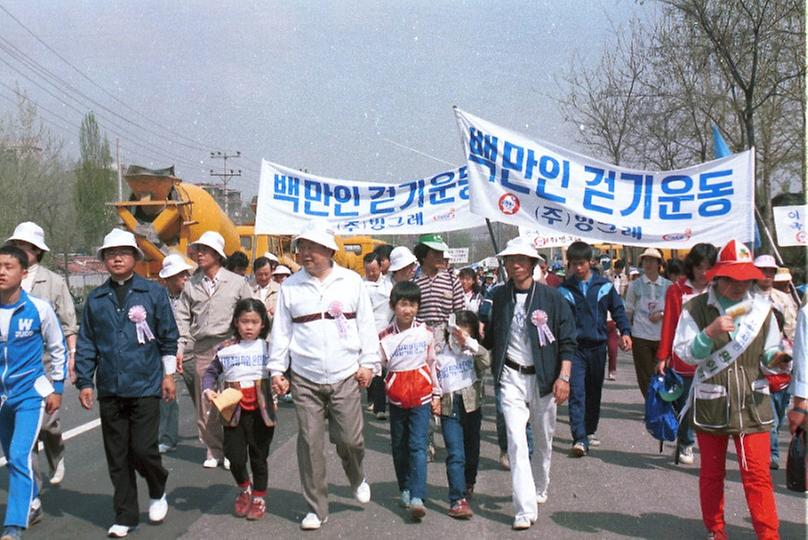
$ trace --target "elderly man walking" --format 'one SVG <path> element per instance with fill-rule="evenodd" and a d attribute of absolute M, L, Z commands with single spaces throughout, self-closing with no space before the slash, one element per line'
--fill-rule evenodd
<path fill-rule="evenodd" d="M 303 268 L 286 280 L 280 290 L 272 333 L 272 351 L 268 366 L 274 391 L 281 395 L 290 390 L 290 384 L 283 374 L 291 367 L 292 374 L 291 387 L 299 428 L 297 443 L 298 464 L 304 496 L 310 510 L 301 523 L 302 530 L 317 530 L 328 518 L 327 483 L 324 447 L 325 424 L 327 417 L 329 438 L 336 448 L 356 499 L 361 503 L 369 502 L 371 493 L 363 471 L 364 446 L 360 388 L 367 388 L 374 374 L 380 373 L 379 345 L 370 298 L 359 275 L 334 263 L 333 256 L 338 248 L 332 230 L 324 222 L 310 222 L 293 242 Z"/>
<path fill-rule="evenodd" d="M 227 270 L 222 266 L 226 258 L 224 238 L 218 232 L 206 231 L 192 244 L 196 249 L 196 261 L 200 270 L 185 285 L 176 309 L 176 317 L 180 335 L 180 353 L 178 365 L 186 378 L 190 372 L 194 375 L 195 400 L 200 439 L 207 447 L 207 454 L 202 466 L 206 468 L 215 468 L 221 463 L 227 468 L 223 450 L 223 429 L 217 413 L 210 414 L 211 403 L 201 398 L 201 379 L 212 361 L 218 345 L 232 335 L 231 323 L 235 305 L 239 300 L 253 296 L 250 286 L 243 277 Z"/>
<path fill-rule="evenodd" d="M 492 351 L 491 363 L 495 386 L 501 394 L 501 406 L 507 430 L 508 452 L 511 469 L 515 517 L 512 527 L 517 530 L 528 529 L 537 518 L 539 504 L 546 503 L 557 406 L 568 398 L 572 360 L 576 349 L 576 326 L 571 309 L 557 290 L 533 280 L 533 272 L 540 256 L 527 237 L 516 237 L 497 255 L 503 258 L 510 280 L 503 286 L 493 290 L 490 322 L 486 326 L 483 344 Z M 539 465 L 539 476 L 536 482 L 531 468 L 526 430 L 528 422 L 533 426 L 536 453 Z"/>

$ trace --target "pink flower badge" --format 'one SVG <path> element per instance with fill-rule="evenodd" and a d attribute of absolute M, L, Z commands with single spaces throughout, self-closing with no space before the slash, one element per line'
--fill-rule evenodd
<path fill-rule="evenodd" d="M 344 316 L 342 304 L 340 301 L 336 300 L 329 305 L 328 314 L 335 320 L 340 338 L 346 338 L 348 329 L 346 316 Z"/>
<path fill-rule="evenodd" d="M 555 338 L 548 325 L 548 316 L 546 312 L 542 310 L 536 310 L 532 312 L 531 319 L 532 324 L 537 328 L 538 335 L 540 346 L 544 346 L 555 341 Z"/>
<path fill-rule="evenodd" d="M 138 341 L 141 344 L 145 344 L 147 340 L 150 341 L 155 339 L 155 338 L 146 321 L 147 315 L 145 308 L 141 305 L 132 306 L 128 312 L 129 320 L 135 323 Z"/>

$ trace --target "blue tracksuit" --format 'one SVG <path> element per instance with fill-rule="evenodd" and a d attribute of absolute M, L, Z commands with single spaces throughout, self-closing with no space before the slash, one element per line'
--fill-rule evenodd
<path fill-rule="evenodd" d="M 25 291 L 21 291 L 19 300 L 13 304 L 0 306 L 0 442 L 9 465 L 9 491 L 6 515 L 4 525 L 27 528 L 31 501 L 38 496 L 38 488 L 34 480 L 31 465 L 31 453 L 39 432 L 44 405 L 44 398 L 53 392 L 61 394 L 64 386 L 64 369 L 67 361 L 65 340 L 58 318 L 50 305 L 45 301 L 28 295 Z M 51 357 L 51 383 L 45 375 L 42 357 L 46 347 Z"/>
<path fill-rule="evenodd" d="M 573 358 L 570 382 L 569 412 L 572 435 L 575 443 L 581 442 L 588 448 L 587 436 L 596 433 L 599 421 L 601 398 L 607 353 L 607 311 L 611 315 L 622 335 L 630 335 L 630 324 L 626 315 L 622 300 L 610 281 L 602 276 L 594 273 L 588 282 L 583 282 L 573 275 L 564 281 L 558 290 L 571 306 L 576 320 L 578 348 Z"/>

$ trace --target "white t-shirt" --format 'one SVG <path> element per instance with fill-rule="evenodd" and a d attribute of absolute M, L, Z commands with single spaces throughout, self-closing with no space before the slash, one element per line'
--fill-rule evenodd
<path fill-rule="evenodd" d="M 251 341 L 242 341 L 236 344 L 221 349 L 217 354 L 218 360 L 222 364 L 224 377 L 227 382 L 242 382 L 253 381 L 267 377 L 265 366 L 268 359 L 268 348 L 265 340 L 260 339 Z"/>
<path fill-rule="evenodd" d="M 445 347 L 441 353 L 436 356 L 436 369 L 437 379 L 443 393 L 446 394 L 454 392 L 470 386 L 478 379 L 474 367 L 474 358 L 470 353 L 462 352 L 456 352 L 453 347 Z"/>
<path fill-rule="evenodd" d="M 386 358 L 388 371 L 394 372 L 418 369 L 426 363 L 430 346 L 433 342 L 433 335 L 426 325 L 418 325 L 397 333 L 387 335 L 381 339 L 380 344 Z"/>
<path fill-rule="evenodd" d="M 530 366 L 534 364 L 528 339 L 529 326 L 532 326 L 527 315 L 525 305 L 528 296 L 527 292 L 522 293 L 518 292 L 515 295 L 515 301 L 514 312 L 511 327 L 506 356 L 513 361 L 523 365 Z"/>
<path fill-rule="evenodd" d="M 14 308 L 8 308 L 0 307 L 0 341 L 8 341 L 9 330 L 10 326 L 11 319 L 14 312 Z"/>

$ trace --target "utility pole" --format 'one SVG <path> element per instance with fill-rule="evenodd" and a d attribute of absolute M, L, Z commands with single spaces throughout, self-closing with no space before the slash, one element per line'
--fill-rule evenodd
<path fill-rule="evenodd" d="M 116 138 L 116 158 L 118 185 L 118 201 L 122 201 L 123 195 L 122 167 L 120 159 L 120 145 L 119 140 L 120 139 Z"/>
<path fill-rule="evenodd" d="M 239 169 L 236 171 L 227 168 L 227 163 L 228 159 L 240 158 L 240 151 L 238 151 L 234 154 L 229 154 L 218 151 L 216 152 L 211 152 L 210 155 L 211 159 L 223 159 L 223 168 L 221 173 L 216 173 L 212 168 L 210 171 L 210 177 L 220 177 L 223 185 L 223 189 L 225 205 L 224 211 L 227 216 L 230 217 L 229 210 L 229 202 L 227 184 L 234 177 L 240 177 L 243 172 Z"/>

